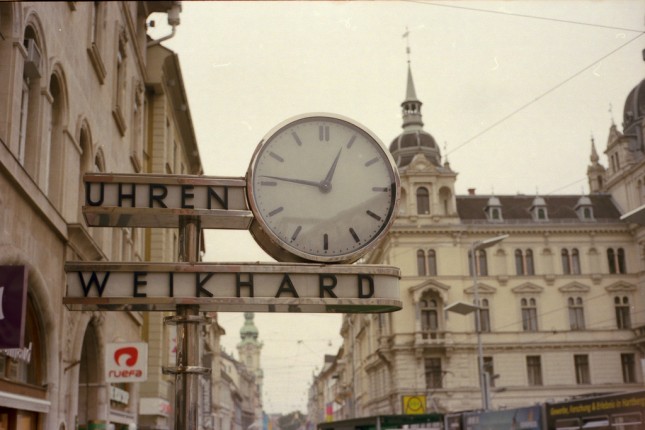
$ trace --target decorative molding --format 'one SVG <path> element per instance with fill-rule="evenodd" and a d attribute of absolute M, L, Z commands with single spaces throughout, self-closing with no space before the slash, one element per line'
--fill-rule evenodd
<path fill-rule="evenodd" d="M 479 295 L 480 294 L 488 295 L 494 294 L 498 291 L 495 287 L 485 284 L 477 282 L 477 291 Z M 474 286 L 467 287 L 469 288 L 464 289 L 464 293 L 469 294 L 474 294 Z"/>
<path fill-rule="evenodd" d="M 120 106 L 117 105 L 112 111 L 113 117 L 117 126 L 119 132 L 122 137 L 125 135 L 125 132 L 127 128 Z"/>
<path fill-rule="evenodd" d="M 538 294 L 543 292 L 544 288 L 535 284 L 528 282 L 524 283 L 511 289 L 512 292 L 516 294 Z"/>
<path fill-rule="evenodd" d="M 96 74 L 100 84 L 104 84 L 107 73 L 104 63 L 102 60 L 101 55 L 97 46 L 96 43 L 92 43 L 90 47 L 87 50 L 91 63 Z"/>
<path fill-rule="evenodd" d="M 637 291 L 637 287 L 633 284 L 623 281 L 618 281 L 606 287 L 605 286 L 605 290 L 610 293 L 623 292 L 633 292 Z"/>
<path fill-rule="evenodd" d="M 563 293 L 588 293 L 591 289 L 590 287 L 581 283 L 575 281 L 558 288 L 559 291 Z"/>

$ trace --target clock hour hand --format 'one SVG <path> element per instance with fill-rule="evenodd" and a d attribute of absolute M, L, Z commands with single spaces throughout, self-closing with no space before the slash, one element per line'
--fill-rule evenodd
<path fill-rule="evenodd" d="M 317 188 L 321 187 L 320 186 L 320 182 L 291 178 L 280 177 L 276 176 L 262 175 L 262 177 L 278 180 L 288 182 L 305 185 L 313 186 Z"/>

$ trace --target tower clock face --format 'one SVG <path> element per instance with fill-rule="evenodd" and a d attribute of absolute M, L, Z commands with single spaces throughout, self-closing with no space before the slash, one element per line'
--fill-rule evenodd
<path fill-rule="evenodd" d="M 400 192 L 400 183 L 397 170 L 389 153 L 377 137 L 363 127 L 344 117 L 330 114 L 310 114 L 294 118 L 278 126 L 263 139 L 256 150 L 247 173 L 247 190 L 249 202 L 254 215 L 251 232 L 262 248 L 279 261 L 303 261 L 329 263 L 340 262 L 347 263 L 355 261 L 375 246 L 385 234 L 393 222 Z"/>

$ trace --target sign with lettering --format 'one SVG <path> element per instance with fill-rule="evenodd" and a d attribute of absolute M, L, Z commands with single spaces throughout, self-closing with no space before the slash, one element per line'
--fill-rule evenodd
<path fill-rule="evenodd" d="M 164 311 L 175 310 L 176 305 L 199 305 L 201 311 L 263 312 L 389 312 L 402 309 L 399 291 L 400 270 L 396 267 L 379 265 L 332 265 L 265 263 L 248 264 L 244 263 L 227 264 L 199 263 L 124 263 L 78 262 L 66 264 L 67 280 L 67 292 L 63 302 L 71 310 L 119 310 Z"/>
<path fill-rule="evenodd" d="M 105 346 L 105 354 L 106 382 L 116 383 L 127 382 L 139 382 L 147 380 L 147 343 L 141 342 L 121 342 L 119 343 L 107 343 Z"/>
<path fill-rule="evenodd" d="M 85 191 L 85 199 L 83 213 L 89 226 L 104 227 L 146 227 L 175 228 L 179 226 L 179 217 L 184 216 L 200 217 L 202 228 L 241 229 L 248 229 L 253 217 L 247 205 L 245 194 L 245 180 L 241 178 L 139 174 L 97 174 L 84 175 Z"/>
<path fill-rule="evenodd" d="M 0 349 L 24 348 L 24 343 L 25 322 L 27 298 L 27 272 L 25 266 L 0 266 Z"/>

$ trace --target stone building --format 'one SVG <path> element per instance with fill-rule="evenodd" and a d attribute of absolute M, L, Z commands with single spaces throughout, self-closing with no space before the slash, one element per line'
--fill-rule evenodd
<path fill-rule="evenodd" d="M 25 267 L 28 289 L 25 343 L 32 346 L 30 360 L 14 359 L 0 352 L 0 428 L 19 429 L 140 428 L 168 428 L 171 399 L 168 380 L 160 375 L 160 366 L 167 364 L 172 337 L 160 324 L 162 315 L 133 312 L 70 312 L 63 305 L 66 261 L 176 261 L 176 236 L 173 232 L 130 228 L 88 228 L 81 213 L 84 196 L 82 176 L 87 172 L 200 174 L 202 169 L 176 55 L 148 37 L 146 19 L 153 12 L 167 13 L 173 27 L 179 24 L 180 3 L 167 1 L 149 2 L 0 2 L 0 266 Z M 148 340 L 150 348 L 149 382 L 114 385 L 106 382 L 104 351 L 109 342 Z"/>
<path fill-rule="evenodd" d="M 604 152 L 609 164 L 605 167 L 592 140 L 587 195 L 477 195 L 473 189 L 466 195 L 455 195 L 457 174 L 443 157 L 434 137 L 425 130 L 411 72 L 408 68 L 406 96 L 402 106 L 403 130 L 389 145 L 401 175 L 402 191 L 399 216 L 386 239 L 365 259 L 365 263 L 384 263 L 402 268 L 400 287 L 403 310 L 389 314 L 345 315 L 341 331 L 344 340 L 333 374 L 321 373 L 314 381 L 310 395 L 310 421 L 323 422 L 331 405 L 333 420 L 388 414 L 447 412 L 482 408 L 487 402 L 490 409 L 518 407 L 580 395 L 642 389 L 645 337 L 645 227 L 621 221 L 620 216 L 645 203 L 645 81 L 639 83 L 626 98 L 622 131 L 612 123 Z M 406 410 L 405 398 L 423 399 L 414 411 Z M 479 304 L 479 332 L 476 317 L 475 304 Z"/>

